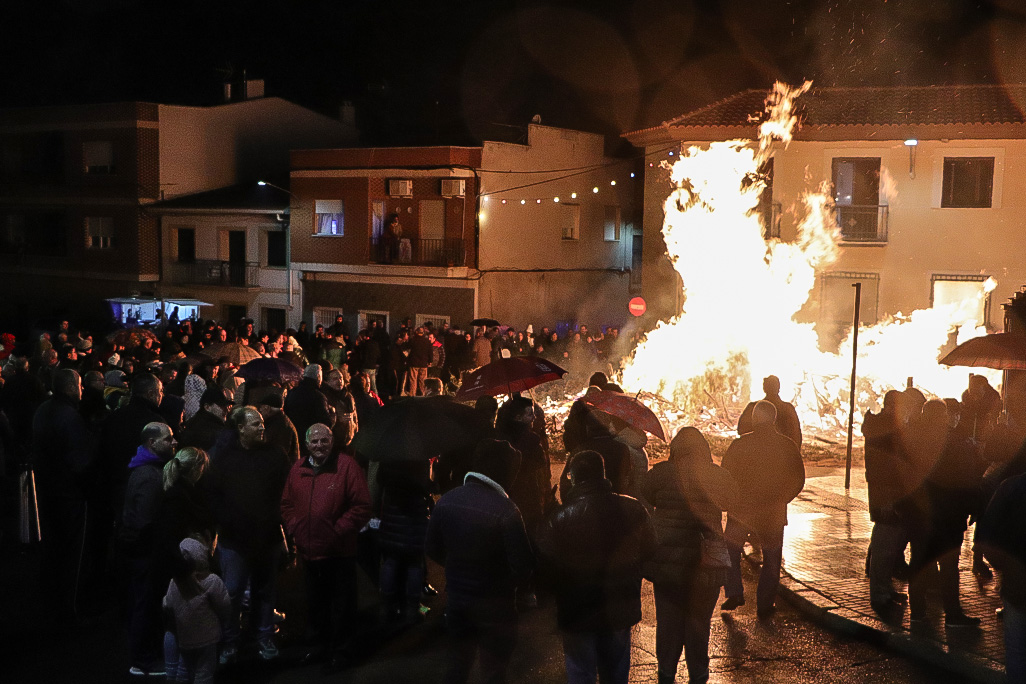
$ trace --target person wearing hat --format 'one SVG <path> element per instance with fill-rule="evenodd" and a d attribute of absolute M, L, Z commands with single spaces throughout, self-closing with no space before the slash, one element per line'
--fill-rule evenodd
<path fill-rule="evenodd" d="M 218 387 L 211 387 L 204 391 L 200 400 L 201 409 L 189 420 L 183 426 L 180 437 L 179 443 L 182 448 L 193 447 L 209 451 L 217 442 L 219 436 L 225 429 L 225 423 L 228 412 L 232 406 L 232 402 L 228 399 L 224 390 Z"/>
<path fill-rule="evenodd" d="M 478 445 L 463 485 L 444 494 L 434 507 L 428 527 L 425 546 L 426 555 L 445 567 L 447 596 L 446 618 L 451 640 L 445 682 L 467 682 L 476 655 L 480 653 L 481 680 L 503 681 L 515 645 L 517 626 L 516 591 L 532 577 L 534 557 L 521 515 L 507 493 L 517 475 L 522 455 L 506 441 L 486 439 Z"/>

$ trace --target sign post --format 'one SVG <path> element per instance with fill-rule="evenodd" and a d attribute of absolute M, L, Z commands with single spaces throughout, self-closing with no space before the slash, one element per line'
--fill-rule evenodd
<path fill-rule="evenodd" d="M 855 289 L 853 332 L 852 369 L 850 387 L 850 401 L 847 440 L 845 486 L 846 491 L 850 488 L 852 457 L 853 423 L 855 407 L 856 377 L 856 372 L 860 310 L 861 282 L 857 282 L 852 285 Z"/>

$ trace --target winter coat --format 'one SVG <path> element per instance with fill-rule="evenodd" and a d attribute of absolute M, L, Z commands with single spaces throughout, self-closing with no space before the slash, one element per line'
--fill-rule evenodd
<path fill-rule="evenodd" d="M 492 348 L 490 340 L 485 336 L 475 338 L 472 345 L 473 367 L 476 368 L 490 363 L 492 359 Z"/>
<path fill-rule="evenodd" d="M 298 436 L 298 429 L 283 411 L 276 410 L 265 419 L 265 441 L 279 448 L 285 453 L 290 466 L 300 459 L 300 440 Z"/>
<path fill-rule="evenodd" d="M 225 421 L 204 410 L 200 410 L 189 420 L 184 425 L 179 438 L 179 448 L 192 447 L 199 448 L 209 452 L 217 441 L 218 434 L 227 429 Z"/>
<path fill-rule="evenodd" d="M 976 529 L 974 541 L 999 572 L 1001 577 L 1001 597 L 1021 612 L 1026 610 L 1026 475 L 1018 475 L 1004 481 L 998 488 Z"/>
<path fill-rule="evenodd" d="M 656 533 L 647 511 L 637 499 L 614 493 L 610 481 L 603 479 L 579 483 L 570 490 L 565 504 L 548 518 L 539 531 L 538 546 L 544 565 L 554 582 L 557 604 L 558 623 L 561 630 L 570 632 L 616 630 L 635 625 L 641 618 L 640 596 L 643 564 L 656 548 Z"/>
<path fill-rule="evenodd" d="M 65 499 L 79 501 L 83 496 L 83 476 L 92 464 L 95 453 L 95 441 L 78 409 L 77 403 L 63 395 L 55 395 L 40 405 L 32 419 L 33 465 L 40 497 Z"/>
<path fill-rule="evenodd" d="M 645 577 L 655 584 L 686 585 L 697 569 L 701 555 L 702 538 L 722 537 L 722 512 L 735 506 L 738 498 L 737 484 L 729 473 L 712 463 L 711 459 L 674 459 L 671 455 L 671 460 L 656 464 L 645 476 L 642 487 L 644 499 L 655 509 L 652 515 L 658 541 L 656 550 L 644 567 Z"/>
<path fill-rule="evenodd" d="M 424 543 L 432 501 L 430 497 L 430 465 L 426 462 L 399 462 L 395 463 L 381 463 L 377 472 L 377 480 L 381 487 L 381 505 L 379 535 L 379 545 L 383 552 L 406 557 L 420 557 L 424 551 Z"/>
<path fill-rule="evenodd" d="M 431 365 L 433 356 L 433 349 L 432 344 L 425 334 L 415 334 L 410 337 L 409 347 L 410 353 L 408 359 L 409 367 L 414 368 L 426 368 Z"/>
<path fill-rule="evenodd" d="M 247 450 L 242 447 L 236 435 L 231 440 L 215 446 L 210 455 L 210 467 L 203 481 L 217 524 L 220 543 L 250 558 L 268 552 L 282 542 L 280 523 L 280 501 L 290 466 L 285 455 L 279 448 L 266 444 Z"/>
<path fill-rule="evenodd" d="M 164 423 L 164 418 L 156 404 L 140 396 L 131 396 L 128 404 L 114 411 L 103 424 L 100 435 L 100 445 L 98 456 L 102 461 L 103 470 L 112 493 L 115 506 L 119 508 L 122 502 L 124 489 L 129 475 L 127 467 L 141 442 L 142 429 L 151 422 Z"/>
<path fill-rule="evenodd" d="M 294 537 L 299 554 L 308 561 L 337 557 L 352 557 L 356 555 L 358 533 L 370 518 L 370 499 L 366 479 L 356 462 L 346 454 L 342 453 L 328 458 L 321 467 L 315 468 L 308 458 L 294 464 L 290 472 L 281 498 L 281 512 L 286 530 Z"/>
<path fill-rule="evenodd" d="M 163 474 L 164 460 L 151 452 L 144 446 L 138 446 L 136 455 L 128 467 L 130 474 L 126 488 L 119 537 L 127 554 L 137 557 L 148 557 L 155 551 L 157 520 L 163 500 Z"/>
<path fill-rule="evenodd" d="M 540 438 L 525 425 L 513 425 L 509 431 L 498 431 L 497 439 L 505 440 L 521 453 L 522 460 L 515 479 L 509 491 L 509 495 L 520 511 L 529 534 L 533 534 L 536 526 L 543 515 L 545 503 L 551 489 L 551 468 Z"/>
<path fill-rule="evenodd" d="M 793 440 L 800 448 L 802 444 L 802 432 L 797 413 L 793 405 L 777 396 L 768 396 L 763 400 L 770 401 L 775 406 L 777 413 L 775 423 L 776 430 L 781 434 Z M 756 402 L 750 402 L 743 411 L 738 421 L 737 430 L 739 436 L 753 431 L 752 414 Z"/>
<path fill-rule="evenodd" d="M 305 435 L 308 428 L 314 424 L 321 423 L 331 427 L 333 420 L 329 403 L 325 395 L 321 392 L 315 379 L 304 377 L 297 386 L 288 392 L 284 402 L 284 411 L 293 424 L 301 442 L 305 443 Z"/>
<path fill-rule="evenodd" d="M 182 477 L 177 482 L 163 493 L 162 502 L 155 523 L 154 532 L 154 541 L 157 564 L 165 568 L 172 568 L 180 556 L 179 545 L 184 538 L 197 536 L 204 538 L 207 545 L 213 540 L 215 529 L 215 520 L 211 509 L 203 491 L 196 485 Z"/>
<path fill-rule="evenodd" d="M 868 411 L 864 416 L 862 431 L 865 438 L 865 472 L 868 488 L 870 518 L 874 522 L 897 525 L 902 520 L 895 507 L 907 494 L 910 465 L 905 450 L 897 417 L 888 413 L 875 414 Z"/>
<path fill-rule="evenodd" d="M 787 504 L 802 491 L 805 481 L 805 468 L 796 443 L 778 432 L 771 426 L 763 426 L 734 440 L 722 460 L 722 467 L 733 476 L 738 485 L 741 496 L 735 510 L 731 511 L 731 516 L 757 532 L 762 537 L 771 538 L 780 534 L 787 523 Z"/>
<path fill-rule="evenodd" d="M 485 480 L 478 473 L 471 472 L 467 476 L 465 484 L 444 494 L 435 505 L 428 527 L 425 550 L 428 556 L 445 567 L 447 591 L 450 605 L 464 607 L 472 605 L 488 605 L 498 618 L 511 618 L 514 614 L 515 589 L 530 578 L 534 564 L 533 553 L 519 512 L 502 488 Z"/>
<path fill-rule="evenodd" d="M 209 574 L 199 580 L 201 593 L 189 599 L 184 598 L 175 582 L 171 581 L 163 601 L 164 607 L 174 615 L 174 629 L 179 648 L 183 650 L 192 650 L 217 644 L 221 637 L 222 626 L 227 623 L 231 616 L 231 604 L 224 582 L 215 574 Z"/>

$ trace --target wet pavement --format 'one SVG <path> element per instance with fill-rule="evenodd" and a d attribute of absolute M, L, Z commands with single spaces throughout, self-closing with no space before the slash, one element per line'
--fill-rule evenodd
<path fill-rule="evenodd" d="M 804 491 L 789 506 L 789 523 L 785 532 L 784 561 L 782 585 L 784 596 L 802 612 L 824 625 L 923 660 L 962 676 L 984 681 L 1004 681 L 1003 626 L 995 611 L 1001 604 L 996 579 L 980 580 L 971 571 L 971 527 L 964 540 L 960 561 L 960 594 L 964 612 L 982 619 L 980 628 L 946 628 L 937 598 L 926 622 L 910 628 L 908 609 L 886 622 L 871 609 L 869 598 L 869 581 L 865 571 L 865 559 L 872 527 L 868 511 L 865 479 L 860 469 L 852 471 L 851 488 L 845 491 L 843 469 L 817 469 L 811 468 Z M 907 591 L 907 584 L 896 582 L 898 590 Z"/>

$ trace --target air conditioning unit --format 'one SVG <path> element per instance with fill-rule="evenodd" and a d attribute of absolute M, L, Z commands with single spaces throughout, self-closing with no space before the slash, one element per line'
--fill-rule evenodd
<path fill-rule="evenodd" d="M 465 187 L 466 181 L 463 179 L 441 179 L 441 195 L 447 197 L 463 197 L 465 194 Z"/>
<path fill-rule="evenodd" d="M 389 195 L 392 197 L 412 197 L 412 180 L 389 180 Z"/>

